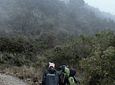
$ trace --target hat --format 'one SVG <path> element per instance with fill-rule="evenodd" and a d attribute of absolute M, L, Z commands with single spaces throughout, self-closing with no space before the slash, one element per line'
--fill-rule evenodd
<path fill-rule="evenodd" d="M 63 61 L 61 64 L 61 66 L 66 65 L 67 66 L 68 65 L 66 61 Z"/>
<path fill-rule="evenodd" d="M 50 67 L 52 66 L 54 69 L 55 65 L 56 64 L 49 62 L 49 63 L 49 67 Z"/>

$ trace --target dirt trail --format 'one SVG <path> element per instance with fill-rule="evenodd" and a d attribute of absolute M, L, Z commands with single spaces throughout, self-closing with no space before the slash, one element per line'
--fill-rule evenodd
<path fill-rule="evenodd" d="M 0 85 L 28 85 L 28 84 L 22 81 L 17 78 L 10 76 L 11 75 L 0 74 Z"/>

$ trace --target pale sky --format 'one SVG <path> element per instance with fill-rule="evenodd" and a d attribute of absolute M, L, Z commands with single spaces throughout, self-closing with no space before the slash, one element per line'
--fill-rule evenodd
<path fill-rule="evenodd" d="M 96 8 L 99 8 L 100 11 L 108 12 L 114 15 L 115 15 L 115 0 L 84 0 L 86 4 L 87 3 L 89 3 L 87 4 Z"/>

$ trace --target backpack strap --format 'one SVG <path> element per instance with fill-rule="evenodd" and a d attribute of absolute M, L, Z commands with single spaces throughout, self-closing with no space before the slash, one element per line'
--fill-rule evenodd
<path fill-rule="evenodd" d="M 65 77 L 66 74 L 63 72 L 61 74 L 61 79 L 62 83 L 64 83 Z"/>
<path fill-rule="evenodd" d="M 63 67 L 61 75 L 61 81 L 64 85 L 64 82 L 66 84 L 70 83 L 68 81 L 68 79 L 70 75 L 70 69 L 65 66 L 66 67 Z"/>

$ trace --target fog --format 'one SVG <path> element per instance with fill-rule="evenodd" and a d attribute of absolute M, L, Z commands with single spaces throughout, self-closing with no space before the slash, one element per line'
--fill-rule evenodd
<path fill-rule="evenodd" d="M 86 2 L 84 3 L 88 3 L 87 4 L 99 9 L 99 10 L 107 13 L 111 13 L 111 14 L 115 15 L 115 0 L 83 0 Z"/>
<path fill-rule="evenodd" d="M 68 34 L 75 34 L 75 36 L 77 36 L 82 33 L 87 35 L 91 34 L 91 35 L 95 33 L 100 32 L 100 30 L 107 29 L 113 30 L 115 29 L 114 20 L 113 22 L 115 16 L 114 16 L 109 13 L 102 12 L 98 9 L 88 5 L 88 4 L 83 1 L 85 0 L 68 0 L 70 1 L 64 0 L 65 1 L 61 0 L 0 0 L 0 23 L 1 21 L 0 26 L 1 32 L 0 32 L 2 35 L 4 28 L 6 32 L 10 34 L 11 33 L 21 33 L 25 35 L 33 35 L 33 36 L 37 35 L 41 35 L 45 33 L 49 33 L 51 32 L 57 35 L 63 34 L 61 35 Z"/>

